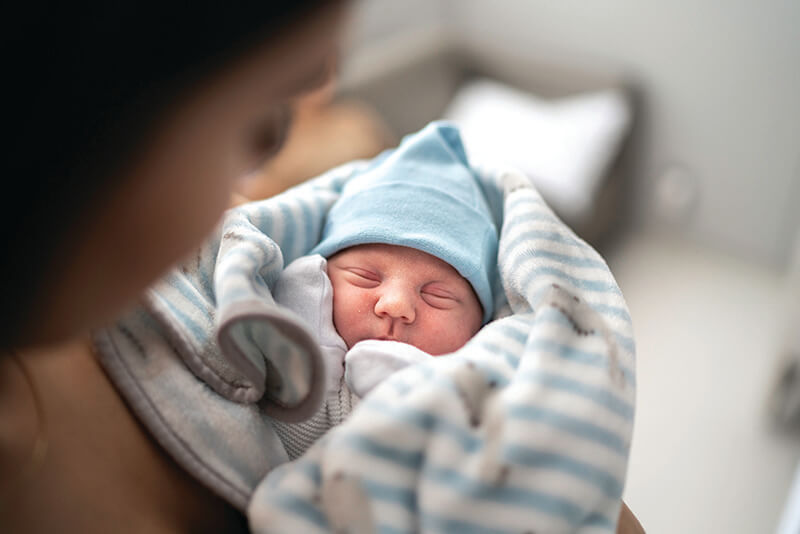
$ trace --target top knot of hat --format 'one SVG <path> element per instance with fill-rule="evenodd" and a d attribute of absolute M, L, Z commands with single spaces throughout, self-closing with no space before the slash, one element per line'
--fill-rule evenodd
<path fill-rule="evenodd" d="M 376 158 L 371 165 L 345 184 L 341 196 L 328 212 L 320 243 L 310 253 L 328 257 L 348 247 L 365 244 L 386 244 L 410 247 L 433 255 L 455 268 L 472 286 L 483 308 L 483 322 L 490 320 L 493 312 L 491 281 L 496 267 L 498 236 L 485 196 L 469 165 L 457 126 L 436 120 L 417 133 L 405 137 L 397 148 Z"/>

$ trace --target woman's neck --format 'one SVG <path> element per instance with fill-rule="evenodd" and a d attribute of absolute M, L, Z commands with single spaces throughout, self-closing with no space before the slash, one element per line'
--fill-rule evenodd
<path fill-rule="evenodd" d="M 7 531 L 44 532 L 63 530 L 89 532 L 130 532 L 232 531 L 245 526 L 241 515 L 190 477 L 163 452 L 127 408 L 97 362 L 88 339 L 76 339 L 54 346 L 35 348 L 0 357 L 0 514 L 0 524 L 11 528 Z"/>

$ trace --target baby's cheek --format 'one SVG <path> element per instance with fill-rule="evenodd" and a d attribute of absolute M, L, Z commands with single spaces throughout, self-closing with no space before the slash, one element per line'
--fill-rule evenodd
<path fill-rule="evenodd" d="M 335 327 L 338 333 L 344 340 L 349 349 L 356 342 L 364 337 L 362 331 L 365 327 L 365 315 L 368 310 L 366 299 L 359 293 L 344 289 L 334 294 L 333 319 Z"/>
<path fill-rule="evenodd" d="M 456 347 L 450 350 L 455 350 L 459 348 L 465 344 L 472 336 L 474 332 L 471 331 L 471 329 L 467 328 L 463 322 L 459 322 L 454 325 L 450 333 L 450 342 Z"/>
<path fill-rule="evenodd" d="M 433 355 L 438 355 L 453 352 L 462 347 L 471 336 L 471 332 L 465 327 L 462 320 L 444 314 L 429 318 L 424 334 L 421 337 L 421 344 L 426 346 L 418 346 L 423 350 Z"/>

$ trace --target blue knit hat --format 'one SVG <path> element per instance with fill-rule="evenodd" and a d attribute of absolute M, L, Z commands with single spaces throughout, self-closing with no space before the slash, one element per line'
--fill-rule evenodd
<path fill-rule="evenodd" d="M 483 322 L 490 320 L 493 312 L 491 281 L 496 268 L 498 237 L 487 202 L 467 160 L 458 129 L 451 124 L 437 120 L 418 132 L 405 137 L 399 147 L 376 158 L 370 166 L 345 184 L 341 196 L 328 213 L 321 241 L 310 253 L 328 257 L 350 246 L 375 243 L 405 246 L 431 254 L 452 266 L 471 284 L 483 308 Z"/>

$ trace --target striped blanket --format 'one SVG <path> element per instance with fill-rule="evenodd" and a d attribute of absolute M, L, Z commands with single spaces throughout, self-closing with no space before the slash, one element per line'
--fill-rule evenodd
<path fill-rule="evenodd" d="M 193 257 L 150 290 L 144 306 L 94 337 L 108 374 L 152 433 L 180 464 L 232 503 L 246 509 L 254 532 L 614 532 L 621 503 L 634 417 L 635 367 L 631 320 L 622 295 L 603 259 L 559 221 L 524 175 L 509 170 L 476 169 L 500 233 L 495 318 L 457 353 L 416 365 L 392 375 L 361 401 L 348 420 L 328 433 L 301 457 L 290 463 L 271 425 L 272 420 L 297 421 L 309 416 L 319 404 L 324 383 L 319 352 L 302 320 L 274 303 L 269 289 L 285 264 L 306 253 L 317 243 L 326 213 L 346 181 L 366 163 L 357 162 L 336 169 L 273 198 L 230 210 L 213 236 Z"/>

